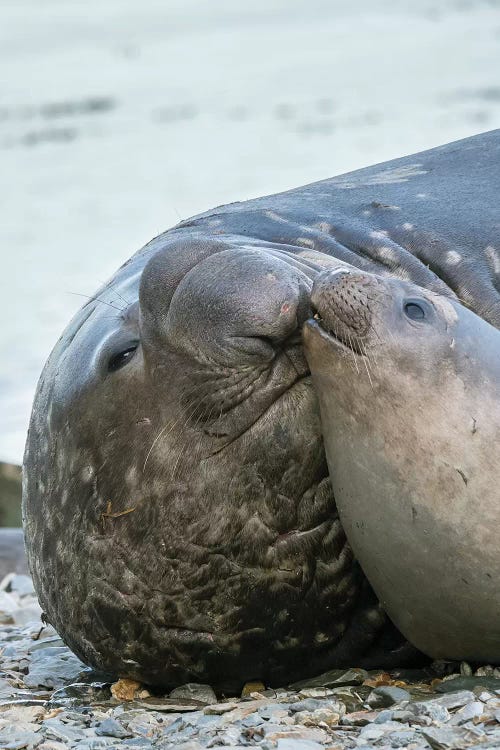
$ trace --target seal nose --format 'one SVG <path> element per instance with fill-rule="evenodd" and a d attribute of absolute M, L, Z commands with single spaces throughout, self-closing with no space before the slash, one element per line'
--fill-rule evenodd
<path fill-rule="evenodd" d="M 354 271 L 347 269 L 336 269 L 332 271 L 328 271 L 318 276 L 314 283 L 311 296 L 312 306 L 316 311 L 323 328 L 334 333 L 337 338 L 348 340 L 352 337 L 358 340 L 366 335 L 370 328 L 372 315 L 370 303 L 378 283 L 377 278 L 371 274 Z"/>
<path fill-rule="evenodd" d="M 346 268 L 336 268 L 338 269 L 329 270 L 319 274 L 316 278 L 313 285 L 311 293 L 311 304 L 314 310 L 320 312 L 319 308 L 324 304 L 325 291 L 329 288 L 333 289 L 336 282 L 340 282 L 352 272 Z"/>
<path fill-rule="evenodd" d="M 172 291 L 171 273 L 168 255 L 155 262 L 154 271 L 144 278 L 141 287 L 142 324 L 174 347 L 195 356 L 199 353 L 228 364 L 244 360 L 268 362 L 274 358 L 276 350 L 299 342 L 301 326 L 310 315 L 310 289 L 312 282 L 305 274 L 285 260 L 266 253 L 258 248 L 222 249 L 204 258 L 185 273 Z M 155 284 L 156 295 L 148 294 L 151 278 Z M 165 279 L 166 295 L 160 294 L 161 282 Z"/>

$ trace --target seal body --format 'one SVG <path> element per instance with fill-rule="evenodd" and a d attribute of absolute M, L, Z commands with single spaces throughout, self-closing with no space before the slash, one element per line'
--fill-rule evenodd
<path fill-rule="evenodd" d="M 317 274 L 328 268 L 355 267 L 385 275 L 399 275 L 452 298 L 457 295 L 492 324 L 500 324 L 497 202 L 499 137 L 498 131 L 288 192 L 216 209 L 182 223 L 153 240 L 127 262 L 70 323 L 47 362 L 37 389 L 25 455 L 23 514 L 31 570 L 43 610 L 68 644 L 85 662 L 106 671 L 168 686 L 194 680 L 233 690 L 252 677 L 276 684 L 372 655 L 386 632 L 386 618 L 353 558 L 337 514 L 324 455 L 318 406 L 301 343 L 301 327 L 310 314 L 310 289 Z"/>
<path fill-rule="evenodd" d="M 322 274 L 315 282 L 312 298 L 319 319 L 305 325 L 305 346 L 319 400 L 330 475 L 342 524 L 359 562 L 392 621 L 414 645 L 434 658 L 500 663 L 500 547 L 497 540 L 500 521 L 500 489 L 494 457 L 500 442 L 500 332 L 462 305 L 404 282 L 357 273 Z"/>

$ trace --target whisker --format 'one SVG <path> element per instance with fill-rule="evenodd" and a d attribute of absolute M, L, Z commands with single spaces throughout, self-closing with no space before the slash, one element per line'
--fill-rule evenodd
<path fill-rule="evenodd" d="M 349 346 L 352 356 L 353 361 L 358 375 L 360 375 L 357 361 L 352 342 L 351 336 L 349 331 L 347 331 L 347 333 L 349 341 Z"/>
<path fill-rule="evenodd" d="M 160 431 L 154 440 L 146 456 L 143 466 L 143 474 L 152 451 L 159 440 L 165 436 L 165 435 L 170 433 L 181 420 L 185 414 L 180 414 L 177 418 L 166 423 L 166 424 Z"/>
<path fill-rule="evenodd" d="M 118 291 L 114 285 L 109 282 L 107 282 L 107 286 L 129 307 L 132 303 L 128 300 Z M 105 284 L 106 282 L 101 281 L 100 283 Z"/>
<path fill-rule="evenodd" d="M 362 360 L 365 366 L 368 377 L 372 388 L 373 388 L 373 382 L 371 376 L 370 367 L 371 369 L 371 364 L 368 356 L 366 352 L 366 348 L 362 341 L 358 342 L 358 343 L 362 352 Z"/>
<path fill-rule="evenodd" d="M 75 292 L 66 292 L 69 294 L 76 296 L 80 296 L 92 301 L 95 301 L 113 308 L 119 311 L 119 312 L 123 312 L 124 308 L 121 308 L 109 302 L 103 300 L 97 297 Z"/>

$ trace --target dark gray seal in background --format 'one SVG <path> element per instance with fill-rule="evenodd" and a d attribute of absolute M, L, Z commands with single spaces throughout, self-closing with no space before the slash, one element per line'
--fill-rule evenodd
<path fill-rule="evenodd" d="M 500 664 L 500 546 L 497 539 L 500 526 L 500 490 L 495 454 L 500 442 L 500 331 L 455 301 L 393 278 L 384 279 L 361 272 L 322 273 L 313 286 L 312 300 L 318 319 L 306 322 L 304 330 L 305 349 L 319 401 L 330 476 L 343 528 L 356 556 L 387 613 L 410 642 L 434 658 Z"/>
<path fill-rule="evenodd" d="M 388 637 L 386 619 L 354 560 L 336 512 L 324 454 L 318 408 L 301 342 L 301 327 L 310 314 L 310 290 L 315 276 L 326 268 L 351 266 L 384 275 L 394 275 L 461 301 L 496 327 L 500 322 L 500 236 L 498 211 L 500 135 L 497 131 L 273 196 L 218 208 L 177 225 L 136 253 L 72 320 L 46 364 L 36 395 L 25 457 L 24 519 L 31 570 L 40 601 L 48 617 L 71 648 L 89 665 L 164 686 L 194 680 L 230 690 L 255 677 L 273 684 L 373 656 L 381 667 L 395 641 Z"/>

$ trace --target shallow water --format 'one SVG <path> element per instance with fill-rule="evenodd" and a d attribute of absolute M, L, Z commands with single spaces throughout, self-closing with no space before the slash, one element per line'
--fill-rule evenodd
<path fill-rule="evenodd" d="M 34 387 L 44 361 L 70 316 L 106 277 L 136 249 L 178 220 L 217 204 L 281 190 L 500 126 L 500 2 L 369 0 L 255 0 L 249 5 L 222 0 L 200 3 L 193 0 L 72 0 L 4 0 L 0 9 L 0 244 L 3 270 L 0 293 L 3 304 L 2 355 L 0 362 L 0 459 L 20 462 Z"/>

